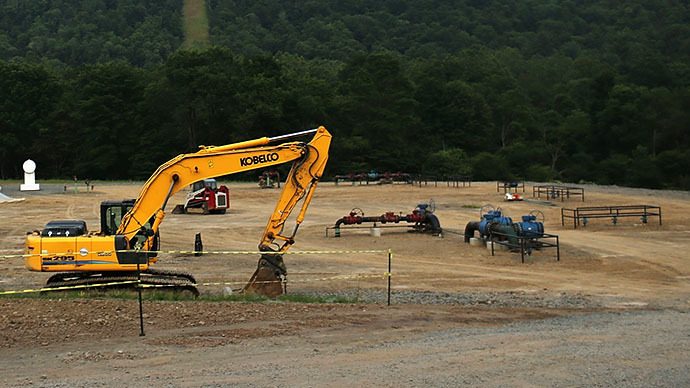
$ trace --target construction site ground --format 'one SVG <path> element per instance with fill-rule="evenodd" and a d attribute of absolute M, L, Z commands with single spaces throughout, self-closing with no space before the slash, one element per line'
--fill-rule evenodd
<path fill-rule="evenodd" d="M 139 306 L 136 300 L 101 298 L 0 298 L 0 386 L 81 387 L 104 386 L 154 387 L 307 386 L 475 386 L 498 387 L 616 386 L 621 387 L 690 386 L 690 262 L 690 193 L 585 185 L 585 202 L 579 198 L 505 202 L 503 192 L 497 193 L 496 182 L 475 182 L 469 187 L 451 187 L 445 183 L 421 185 L 359 185 L 320 183 L 291 251 L 328 251 L 332 252 L 287 255 L 288 293 L 355 298 L 359 303 L 143 301 L 144 336 L 140 336 Z M 198 256 L 178 251 L 193 251 L 196 233 L 201 233 L 205 251 L 254 251 L 280 193 L 279 189 L 260 190 L 258 185 L 229 183 L 231 209 L 224 215 L 168 214 L 161 227 L 162 249 L 177 252 L 161 254 L 155 268 L 184 270 L 196 276 L 202 295 L 219 295 L 241 287 L 256 268 L 257 255 L 210 253 Z M 0 203 L 0 290 L 39 289 L 51 274 L 26 271 L 22 259 L 4 256 L 22 253 L 26 232 L 42 228 L 50 220 L 83 219 L 93 232 L 99 229 L 99 202 L 136 197 L 142 183 L 96 185 L 93 192 L 74 194 L 74 187 L 44 183 L 39 193 L 17 193 L 19 183 L 2 183 L 2 193 L 25 201 Z M 493 257 L 487 249 L 464 243 L 462 234 L 467 223 L 479 220 L 479 208 L 488 203 L 501 208 L 516 221 L 536 208 L 545 214 L 545 230 L 560 238 L 560 262 L 551 248 L 533 252 L 522 264 L 519 253 L 499 251 Z M 444 237 L 409 232 L 407 228 L 381 228 L 381 237 L 373 237 L 369 229 L 342 229 L 340 238 L 324 232 L 354 207 L 373 217 L 389 211 L 405 214 L 433 198 Z M 598 219 L 574 230 L 570 221 L 561 227 L 560 207 L 644 204 L 662 206 L 663 226 L 654 216 L 644 225 L 639 218 Z M 386 305 L 388 253 L 336 252 L 392 249 L 391 306 Z M 173 196 L 167 208 L 184 201 L 185 190 Z M 531 183 L 522 195 L 531 200 Z"/>

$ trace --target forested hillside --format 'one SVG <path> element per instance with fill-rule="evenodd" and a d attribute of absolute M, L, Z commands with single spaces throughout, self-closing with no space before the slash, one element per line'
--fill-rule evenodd
<path fill-rule="evenodd" d="M 0 179 L 21 177 L 21 162 L 28 157 L 37 161 L 39 178 L 80 176 L 95 179 L 144 179 L 161 163 L 177 154 L 195 150 L 198 144 L 216 144 L 295 131 L 323 124 L 335 135 L 327 172 L 331 175 L 375 169 L 445 176 L 471 174 L 477 179 L 528 179 L 690 189 L 690 6 L 685 1 L 475 1 L 328 1 L 272 2 L 207 0 L 211 47 L 202 51 L 182 50 L 182 0 L 153 1 L 103 0 L 25 2 L 0 0 Z"/>

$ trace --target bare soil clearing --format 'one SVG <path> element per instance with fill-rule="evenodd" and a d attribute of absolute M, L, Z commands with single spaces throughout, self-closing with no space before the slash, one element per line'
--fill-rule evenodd
<path fill-rule="evenodd" d="M 144 302 L 146 336 L 139 337 L 138 305 L 132 301 L 101 299 L 0 299 L 1 386 L 294 386 L 354 385 L 381 386 L 566 386 L 581 385 L 656 386 L 665 382 L 690 384 L 689 324 L 690 266 L 687 253 L 690 244 L 690 194 L 586 185 L 585 200 L 553 201 L 554 207 L 528 201 L 504 202 L 493 181 L 462 188 L 439 186 L 320 184 L 297 237 L 293 251 L 393 249 L 393 307 L 386 307 L 384 276 L 345 280 L 320 280 L 347 275 L 383 275 L 387 270 L 387 254 L 303 254 L 286 256 L 290 293 L 339 294 L 377 302 L 360 304 Z M 254 250 L 280 191 L 259 189 L 255 184 L 230 184 L 231 209 L 226 215 L 167 215 L 161 227 L 163 250 L 193 250 L 195 233 L 201 233 L 205 251 Z M 0 255 L 22 253 L 25 233 L 56 219 L 84 219 L 92 230 L 98 229 L 100 201 L 135 198 L 141 184 L 96 186 L 94 193 L 63 193 L 63 186 L 42 184 L 42 193 L 14 193 L 10 184 L 3 184 L 3 193 L 26 201 L 0 204 Z M 522 265 L 519 254 L 499 251 L 493 257 L 486 249 L 465 245 L 461 234 L 467 222 L 479 219 L 479 207 L 487 203 L 499 206 L 514 220 L 536 208 L 546 214 L 545 231 L 561 236 L 561 261 L 557 263 L 555 250 L 536 251 Z M 443 238 L 406 232 L 405 228 L 383 229 L 380 237 L 371 237 L 367 229 L 343 229 L 341 238 L 326 237 L 325 229 L 356 206 L 372 217 L 388 211 L 407 213 L 433 197 L 437 216 L 446 232 Z M 200 257 L 174 253 L 160 255 L 156 268 L 188 270 L 200 283 L 233 282 L 238 289 L 254 271 L 258 256 L 209 254 Z M 652 219 L 645 225 L 637 218 L 621 219 L 616 226 L 606 219 L 592 221 L 586 228 L 561 227 L 560 207 L 653 204 L 662 207 L 663 225 Z M 50 274 L 27 272 L 21 259 L 0 259 L 0 290 L 42 287 Z M 200 286 L 201 294 L 221 294 L 223 285 Z M 184 191 L 170 199 L 169 208 L 184 201 Z"/>

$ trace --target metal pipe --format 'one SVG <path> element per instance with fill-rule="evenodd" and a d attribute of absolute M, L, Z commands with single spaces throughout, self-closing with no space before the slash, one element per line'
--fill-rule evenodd
<path fill-rule="evenodd" d="M 335 226 L 336 229 L 340 227 L 340 225 L 346 222 L 346 217 L 344 217 L 336 221 Z"/>
<path fill-rule="evenodd" d="M 163 204 L 162 205 L 160 209 L 164 211 L 165 208 L 169 199 L 170 199 L 173 188 L 175 184 L 179 179 L 179 177 L 177 174 L 173 174 L 175 175 L 172 175 L 172 181 L 170 187 Z"/>
<path fill-rule="evenodd" d="M 464 234 L 464 239 L 465 243 L 469 243 L 471 238 L 474 237 L 475 231 L 478 230 L 479 222 L 470 221 L 466 226 Z"/>
<path fill-rule="evenodd" d="M 228 151 L 246 148 L 257 147 L 263 146 L 269 143 L 270 139 L 267 137 L 263 137 L 257 139 L 240 142 L 222 146 L 199 146 L 202 148 L 196 154 L 202 154 L 210 152 L 215 152 Z"/>
<path fill-rule="evenodd" d="M 396 215 L 391 212 L 379 216 L 371 217 L 365 217 L 352 215 L 343 217 L 337 220 L 333 228 L 335 231 L 335 237 L 340 237 L 340 233 L 339 233 L 341 225 L 351 225 L 367 223 L 394 224 L 397 224 L 402 222 L 413 223 L 415 224 L 415 228 L 423 226 L 423 231 L 430 231 L 434 234 L 440 234 L 442 230 L 440 223 L 435 215 L 427 213 L 423 215 L 417 214 L 417 213 L 405 215 Z"/>
<path fill-rule="evenodd" d="M 281 141 L 310 134 L 318 132 L 318 128 L 314 128 L 316 129 L 311 129 L 307 130 L 279 136 L 267 138 L 269 142 Z"/>
<path fill-rule="evenodd" d="M 498 224 L 492 224 L 489 226 L 490 232 L 497 232 L 505 236 L 510 244 L 514 245 L 518 245 L 518 236 L 515 230 L 512 225 L 510 226 Z"/>

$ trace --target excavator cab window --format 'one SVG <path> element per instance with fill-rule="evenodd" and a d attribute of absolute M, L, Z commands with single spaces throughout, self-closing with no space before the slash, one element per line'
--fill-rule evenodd
<path fill-rule="evenodd" d="M 130 200 L 116 201 L 105 201 L 101 203 L 101 233 L 105 235 L 114 235 L 118 229 L 125 214 L 134 207 L 135 200 L 129 199 Z M 143 225 L 146 230 L 151 229 L 154 218 L 154 216 Z"/>
<path fill-rule="evenodd" d="M 105 201 L 101 203 L 101 233 L 105 235 L 115 235 L 120 225 L 123 217 L 131 210 L 135 203 L 134 199 L 119 201 Z M 152 226 L 156 216 L 152 216 L 147 222 L 143 224 L 141 229 L 133 236 L 129 239 L 132 248 L 137 249 L 141 248 L 143 244 L 153 232 Z M 156 237 L 154 240 L 152 250 L 158 250 L 159 246 L 159 234 L 155 233 Z"/>
<path fill-rule="evenodd" d="M 195 182 L 192 186 L 192 191 L 197 192 L 195 191 L 202 190 L 206 187 L 210 188 L 211 190 L 216 191 L 217 189 L 217 183 L 215 179 L 204 179 L 206 180 Z"/>
<path fill-rule="evenodd" d="M 120 222 L 123 216 L 123 210 L 121 206 L 114 206 L 107 209 L 107 228 L 108 232 L 106 234 L 110 235 L 119 228 Z"/>

